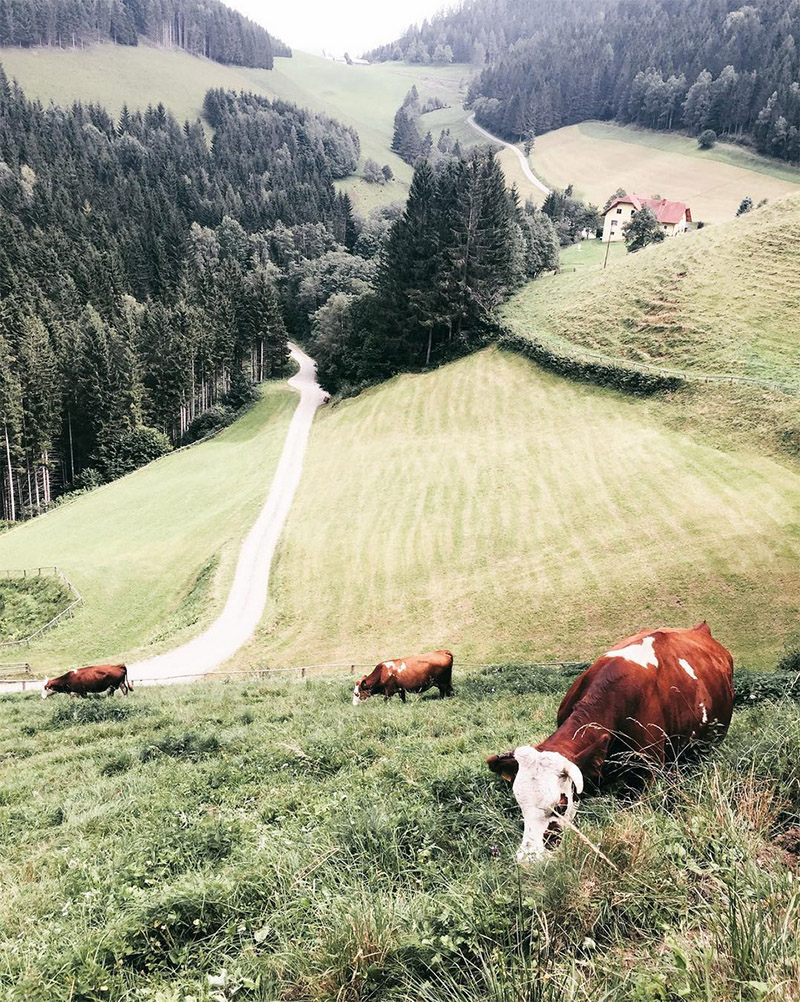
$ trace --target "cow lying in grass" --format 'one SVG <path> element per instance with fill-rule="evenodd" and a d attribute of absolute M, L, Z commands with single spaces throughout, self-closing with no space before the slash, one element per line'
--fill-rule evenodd
<path fill-rule="evenodd" d="M 439 689 L 440 697 L 453 696 L 452 675 L 453 655 L 450 651 L 442 650 L 428 654 L 381 662 L 354 687 L 352 703 L 356 706 L 371 696 L 382 694 L 386 700 L 397 692 L 404 703 L 407 692 L 421 693 L 435 686 Z"/>
<path fill-rule="evenodd" d="M 725 737 L 733 710 L 732 657 L 712 636 L 705 622 L 691 629 L 664 629 L 645 631 L 619 642 L 576 679 L 561 704 L 557 716 L 557 730 L 537 746 L 525 745 L 487 759 L 487 766 L 510 782 L 523 814 L 524 834 L 517 861 L 529 862 L 545 855 L 544 834 L 571 824 L 577 809 L 577 801 L 587 781 L 597 785 L 619 770 L 652 771 L 694 743 Z"/>
<path fill-rule="evenodd" d="M 112 697 L 118 688 L 125 695 L 134 688 L 128 678 L 126 664 L 102 665 L 85 667 L 67 672 L 61 676 L 44 681 L 42 691 L 42 699 L 57 693 L 65 693 L 83 698 L 91 693 L 99 693 L 107 691 Z"/>

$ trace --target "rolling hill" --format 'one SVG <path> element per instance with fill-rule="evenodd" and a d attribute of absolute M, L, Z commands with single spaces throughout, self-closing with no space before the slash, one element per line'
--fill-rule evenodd
<path fill-rule="evenodd" d="M 10 650 L 1 660 L 28 659 L 40 675 L 51 669 L 124 656 L 146 649 L 148 654 L 177 644 L 197 632 L 223 607 L 232 578 L 240 543 L 263 504 L 297 398 L 281 383 L 266 384 L 261 399 L 247 414 L 213 440 L 177 452 L 0 535 L 0 568 L 20 568 L 54 564 L 61 567 L 85 598 L 76 615 L 22 651 Z"/>
<path fill-rule="evenodd" d="M 543 339 L 566 351 L 587 349 L 616 357 L 702 373 L 719 373 L 781 383 L 800 391 L 800 364 L 797 353 L 797 317 L 800 306 L 800 275 L 796 264 L 800 253 L 800 194 L 755 210 L 736 220 L 673 239 L 631 255 L 618 256 L 604 271 L 600 266 L 545 279 L 529 285 L 504 306 L 501 318 L 517 333 Z"/>
<path fill-rule="evenodd" d="M 416 84 L 423 98 L 438 97 L 451 107 L 422 118 L 436 134 L 446 127 L 463 143 L 480 139 L 466 124 L 467 115 L 460 103 L 471 68 L 462 65 L 428 66 L 405 64 L 348 65 L 297 51 L 290 59 L 277 57 L 273 70 L 224 65 L 174 49 L 158 47 L 143 42 L 135 48 L 100 44 L 77 50 L 50 48 L 0 48 L 0 61 L 9 76 L 17 78 L 29 96 L 46 101 L 99 101 L 114 115 L 126 104 L 132 108 L 163 102 L 180 121 L 201 117 L 203 98 L 209 87 L 251 91 L 265 96 L 280 98 L 330 115 L 357 129 L 362 143 L 362 163 L 368 156 L 391 166 L 397 180 L 384 186 L 369 185 L 356 176 L 341 183 L 351 194 L 359 211 L 406 197 L 413 170 L 390 150 L 394 115 L 411 86 Z"/>

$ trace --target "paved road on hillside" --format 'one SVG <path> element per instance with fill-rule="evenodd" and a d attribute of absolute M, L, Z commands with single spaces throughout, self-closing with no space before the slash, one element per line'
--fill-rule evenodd
<path fill-rule="evenodd" d="M 480 126 L 476 123 L 473 115 L 468 116 L 468 123 L 471 127 L 483 136 L 491 141 L 507 148 L 513 151 L 519 159 L 524 173 L 530 182 L 546 195 L 550 193 L 550 189 L 545 186 L 533 173 L 530 168 L 528 161 L 523 152 L 513 145 L 492 134 Z"/>
<path fill-rule="evenodd" d="M 297 346 L 290 344 L 291 354 L 301 369 L 287 383 L 300 394 L 300 400 L 289 427 L 285 443 L 267 499 L 255 523 L 242 544 L 232 586 L 225 607 L 216 621 L 199 636 L 172 651 L 128 665 L 129 673 L 134 684 L 159 684 L 192 680 L 174 676 L 201 676 L 220 666 L 251 638 L 263 614 L 267 598 L 271 562 L 301 476 L 308 437 L 315 412 L 327 397 L 316 381 L 314 362 Z"/>

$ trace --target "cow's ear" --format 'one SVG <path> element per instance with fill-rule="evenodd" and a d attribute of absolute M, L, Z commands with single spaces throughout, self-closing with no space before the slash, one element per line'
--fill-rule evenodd
<path fill-rule="evenodd" d="M 606 758 L 608 748 L 611 738 L 611 732 L 606 732 L 597 738 L 597 740 L 582 752 L 580 762 L 580 767 L 584 775 L 595 779 L 599 776 Z"/>
<path fill-rule="evenodd" d="M 490 770 L 498 774 L 504 779 L 509 782 L 513 782 L 517 774 L 519 768 L 519 764 L 513 751 L 507 752 L 491 756 L 485 761 Z"/>
<path fill-rule="evenodd" d="M 698 624 L 693 627 L 693 630 L 696 631 L 702 632 L 710 636 L 711 634 L 710 628 L 706 620 Z"/>

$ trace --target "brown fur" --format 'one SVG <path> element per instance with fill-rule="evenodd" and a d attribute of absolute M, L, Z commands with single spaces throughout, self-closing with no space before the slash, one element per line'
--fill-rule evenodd
<path fill-rule="evenodd" d="M 381 694 L 388 699 L 397 692 L 404 703 L 407 692 L 420 693 L 434 686 L 438 688 L 441 698 L 453 695 L 452 680 L 453 655 L 450 651 L 442 650 L 427 654 L 380 662 L 371 673 L 363 678 L 356 688 L 360 698 Z"/>
<path fill-rule="evenodd" d="M 127 667 L 123 663 L 114 665 L 105 665 L 89 666 L 68 672 L 59 677 L 48 680 L 44 688 L 55 693 L 64 693 L 73 694 L 82 698 L 91 693 L 97 693 L 111 690 L 112 695 L 119 688 L 125 696 L 128 691 L 133 691 L 133 687 L 127 676 Z"/>

